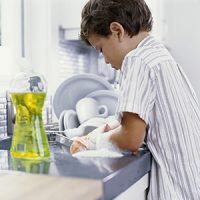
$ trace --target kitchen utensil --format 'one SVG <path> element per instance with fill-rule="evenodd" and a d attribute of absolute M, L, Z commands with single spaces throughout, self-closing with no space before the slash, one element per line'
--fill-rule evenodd
<path fill-rule="evenodd" d="M 97 75 L 93 74 L 79 74 L 71 77 L 67 79 L 60 85 L 59 86 L 56 91 L 53 100 L 53 106 L 55 114 L 58 118 L 63 110 L 71 109 L 75 110 L 75 106 L 78 100 L 85 97 L 85 96 L 94 91 L 101 90 L 113 90 L 113 89 L 110 83 L 103 78 Z"/>
<path fill-rule="evenodd" d="M 69 110 L 65 110 L 61 112 L 59 119 L 59 131 L 63 131 L 67 129 L 71 129 L 79 127 L 80 123 L 79 123 L 77 115 L 75 111 L 71 109 Z"/>
<path fill-rule="evenodd" d="M 77 114 L 74 110 L 70 109 L 71 110 L 66 110 L 66 112 L 65 112 L 63 121 L 64 123 L 64 130 L 69 129 L 77 128 L 80 124 L 78 120 L 78 118 Z"/>
<path fill-rule="evenodd" d="M 66 110 L 63 110 L 60 115 L 59 118 L 58 123 L 59 131 L 64 131 L 65 130 L 64 125 L 64 117 Z"/>
<path fill-rule="evenodd" d="M 78 118 L 78 119 L 80 123 L 81 124 L 86 121 L 92 118 L 97 117 L 103 118 L 107 117 L 108 113 L 108 108 L 104 105 L 99 105 L 97 101 L 95 99 L 88 97 L 87 98 L 83 98 L 78 101 L 76 105 L 76 110 Z"/>
<path fill-rule="evenodd" d="M 87 95 L 86 97 L 90 97 L 95 99 L 96 100 L 97 100 L 100 105 L 106 105 L 108 109 L 108 115 L 114 115 L 115 113 L 116 108 L 118 99 L 118 93 L 113 90 L 99 90 L 92 92 Z"/>

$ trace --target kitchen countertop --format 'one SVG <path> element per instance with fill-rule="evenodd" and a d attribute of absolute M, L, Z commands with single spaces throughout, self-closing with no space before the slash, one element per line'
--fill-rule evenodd
<path fill-rule="evenodd" d="M 111 199 L 115 197 L 125 190 L 141 178 L 150 171 L 151 163 L 151 155 L 149 151 L 144 150 L 140 151 L 138 155 L 129 155 L 122 157 L 115 158 L 95 157 L 79 157 L 79 158 L 71 156 L 69 152 L 67 147 L 59 144 L 50 145 L 51 149 L 51 158 L 47 161 L 30 161 L 19 159 L 13 159 L 10 155 L 9 150 L 0 150 L 0 170 L 24 171 L 29 173 L 40 174 L 45 174 L 51 176 L 57 177 L 74 178 L 94 181 L 95 180 L 102 183 L 102 191 L 103 189 L 102 199 Z M 0 141 L 0 149 L 8 149 L 9 144 L 9 140 L 3 141 L 5 142 Z"/>
<path fill-rule="evenodd" d="M 71 200 L 89 200 L 100 199 L 103 193 L 102 190 L 102 185 L 99 180 L 95 180 L 76 178 L 63 177 L 49 176 L 41 174 L 34 174 L 22 172 L 7 170 L 0 170 L 0 199 L 5 200 L 65 200 L 63 199 Z"/>

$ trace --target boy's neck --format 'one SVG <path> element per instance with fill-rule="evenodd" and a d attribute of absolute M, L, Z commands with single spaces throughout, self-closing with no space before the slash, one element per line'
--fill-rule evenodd
<path fill-rule="evenodd" d="M 149 37 L 149 32 L 144 31 L 146 32 L 143 31 L 141 32 L 139 32 L 139 34 L 135 36 L 134 36 L 129 40 L 131 40 L 130 43 L 131 49 L 133 49 L 137 48 L 137 47 L 142 40 L 144 40 L 148 35 Z"/>

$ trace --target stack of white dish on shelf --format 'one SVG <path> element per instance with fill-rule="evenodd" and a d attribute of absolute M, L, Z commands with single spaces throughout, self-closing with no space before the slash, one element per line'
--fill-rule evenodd
<path fill-rule="evenodd" d="M 79 135 L 83 135 L 93 130 L 103 124 L 107 121 L 114 118 L 116 107 L 118 99 L 118 95 L 110 83 L 103 78 L 97 75 L 93 74 L 79 74 L 71 77 L 67 79 L 63 82 L 61 84 L 57 89 L 54 96 L 53 101 L 53 106 L 54 112 L 56 116 L 59 120 L 59 131 L 65 131 L 70 137 Z M 78 118 L 76 105 L 81 99 L 86 98 L 92 98 L 97 101 L 99 105 L 103 105 L 107 108 L 107 112 L 105 116 L 99 117 L 97 116 L 81 123 L 80 121 L 80 117 Z"/>

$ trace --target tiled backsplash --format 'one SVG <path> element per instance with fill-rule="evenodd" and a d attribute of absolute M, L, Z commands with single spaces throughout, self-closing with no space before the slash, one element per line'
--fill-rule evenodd
<path fill-rule="evenodd" d="M 0 93 L 0 138 L 3 137 L 7 136 L 7 108 L 6 110 L 7 106 L 6 93 Z"/>
<path fill-rule="evenodd" d="M 93 73 L 103 77 L 110 82 L 113 83 L 115 82 L 116 74 L 116 70 L 115 70 L 105 63 L 104 59 L 102 54 L 98 52 L 93 48 L 84 44 L 82 41 L 78 40 L 65 40 L 64 32 L 65 30 L 61 28 L 59 30 L 59 65 L 60 63 L 59 72 L 59 78 L 61 81 L 64 80 L 74 74 L 87 73 Z"/>
<path fill-rule="evenodd" d="M 95 58 L 96 61 L 97 59 L 97 54 L 92 48 L 86 47 L 83 45 L 82 45 L 80 41 L 62 41 L 61 39 L 60 43 L 59 54 L 60 73 L 59 71 L 60 78 L 59 76 L 60 79 L 65 79 L 70 76 L 74 74 L 84 73 L 88 73 L 93 70 L 93 71 L 96 69 L 90 69 L 91 64 L 90 61 Z M 97 63 L 94 64 L 97 65 Z"/>

